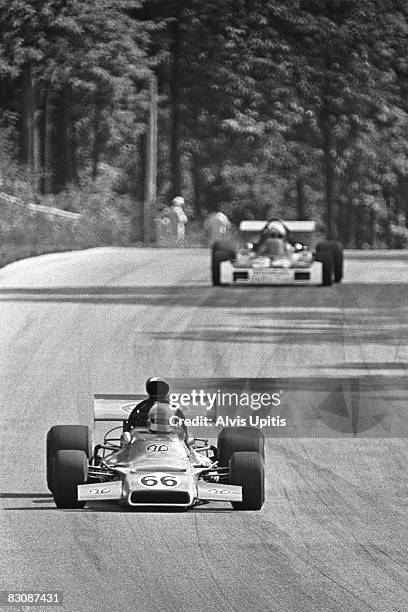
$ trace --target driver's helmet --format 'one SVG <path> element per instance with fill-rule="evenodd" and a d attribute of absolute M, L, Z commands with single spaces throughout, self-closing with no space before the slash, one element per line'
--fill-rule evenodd
<path fill-rule="evenodd" d="M 165 399 L 168 394 L 170 389 L 169 385 L 163 378 L 157 377 L 151 377 L 146 381 L 145 385 L 146 391 L 151 399 Z"/>
<path fill-rule="evenodd" d="M 264 231 L 265 238 L 274 238 L 285 239 L 287 234 L 286 228 L 283 223 L 277 220 L 273 220 L 267 225 Z"/>
<path fill-rule="evenodd" d="M 164 433 L 173 433 L 173 428 L 170 420 L 173 415 L 174 417 L 174 411 L 171 410 L 168 404 L 158 402 L 153 405 L 148 414 L 147 419 L 148 427 L 151 432 Z"/>

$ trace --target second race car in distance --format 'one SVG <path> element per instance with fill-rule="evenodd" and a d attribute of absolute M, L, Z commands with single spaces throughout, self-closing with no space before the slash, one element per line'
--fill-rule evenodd
<path fill-rule="evenodd" d="M 313 249 L 312 242 L 315 229 L 315 221 L 285 221 L 273 218 L 267 221 L 242 221 L 240 225 L 240 237 L 239 244 L 224 240 L 215 242 L 212 248 L 211 272 L 213 285 L 246 285 L 251 284 L 274 285 L 321 285 L 330 286 L 333 282 L 338 283 L 343 279 L 343 248 L 339 241 L 319 241 Z"/>

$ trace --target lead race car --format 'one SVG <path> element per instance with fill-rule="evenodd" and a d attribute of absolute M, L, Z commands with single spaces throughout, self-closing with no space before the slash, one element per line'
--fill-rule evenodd
<path fill-rule="evenodd" d="M 207 440 L 190 437 L 186 440 L 184 430 L 177 428 L 153 431 L 142 427 L 133 428 L 130 432 L 126 431 L 126 424 L 129 414 L 136 402 L 145 396 L 96 395 L 94 399 L 94 426 L 98 421 L 122 423 L 104 434 L 102 443 L 93 445 L 93 436 L 89 427 L 81 425 L 56 425 L 48 431 L 46 444 L 47 462 L 47 484 L 53 495 L 56 506 L 60 508 L 83 508 L 87 502 L 112 501 L 128 507 L 157 506 L 175 507 L 187 509 L 211 501 L 221 501 L 230 502 L 235 510 L 259 510 L 264 502 L 264 439 L 262 433 L 255 427 L 225 428 L 219 433 L 217 447 L 209 445 Z"/>
<path fill-rule="evenodd" d="M 265 221 L 242 221 L 240 225 L 240 244 L 236 245 L 231 241 L 224 240 L 215 242 L 212 248 L 211 272 L 213 285 L 237 284 L 242 285 L 254 284 L 273 285 L 322 285 L 329 286 L 342 280 L 343 274 L 343 248 L 339 241 L 320 241 L 312 248 L 315 225 L 313 221 L 285 221 L 275 218 Z"/>

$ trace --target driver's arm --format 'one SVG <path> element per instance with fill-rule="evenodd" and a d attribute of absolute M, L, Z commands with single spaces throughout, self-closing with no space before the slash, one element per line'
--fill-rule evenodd
<path fill-rule="evenodd" d="M 184 421 L 185 421 L 185 416 L 183 411 L 179 408 L 177 408 L 175 412 L 175 416 L 179 419 L 179 425 L 184 431 L 187 436 L 187 428 Z"/>
<path fill-rule="evenodd" d="M 148 413 L 154 402 L 149 398 L 144 399 L 136 405 L 129 416 L 127 422 L 126 422 L 124 431 L 130 431 L 133 427 L 140 426 L 146 426 L 147 417 Z"/>

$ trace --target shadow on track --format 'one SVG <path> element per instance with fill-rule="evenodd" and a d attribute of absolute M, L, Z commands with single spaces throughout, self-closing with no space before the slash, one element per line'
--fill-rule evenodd
<path fill-rule="evenodd" d="M 206 508 L 198 507 L 187 510 L 183 508 L 162 508 L 158 507 L 146 508 L 130 508 L 111 505 L 108 508 L 107 505 L 99 507 L 88 507 L 80 509 L 59 509 L 53 503 L 45 507 L 24 506 L 3 508 L 3 511 L 57 511 L 70 514 L 74 513 L 85 514 L 91 513 L 92 514 L 100 513 L 107 514 L 157 514 L 166 514 L 164 515 L 179 514 L 189 512 L 211 513 L 220 514 L 237 512 L 232 507 L 214 508 L 215 507 Z M 37 503 L 34 499 L 32 503 Z"/>
<path fill-rule="evenodd" d="M 180 301 L 184 307 L 233 308 L 253 308 L 266 307 L 320 309 L 326 307 L 332 308 L 351 307 L 346 305 L 351 294 L 363 296 L 362 305 L 353 300 L 352 308 L 360 309 L 371 308 L 381 298 L 382 309 L 389 307 L 406 306 L 407 287 L 405 283 L 351 283 L 330 287 L 256 286 L 248 287 L 217 287 L 198 285 L 194 286 L 154 285 L 126 286 L 55 287 L 37 288 L 0 288 L 0 301 L 22 302 L 71 303 L 111 304 L 152 305 L 160 306 L 173 305 Z"/>
<path fill-rule="evenodd" d="M 349 363 L 342 363 L 336 364 L 329 366 L 332 368 L 343 370 L 367 369 L 371 370 L 375 369 L 382 370 L 408 370 L 408 363 L 399 361 L 393 362 L 370 362 L 366 361 L 362 362 L 354 362 Z"/>
<path fill-rule="evenodd" d="M 52 499 L 52 495 L 50 493 L 46 494 L 40 493 L 19 493 L 12 492 L 8 493 L 0 493 L 0 498 L 9 499 L 28 498 L 43 498 Z"/>
<path fill-rule="evenodd" d="M 385 344 L 389 346 L 400 346 L 403 340 L 408 338 L 408 330 L 402 335 L 395 330 L 394 334 L 388 330 L 384 330 L 375 326 L 366 326 L 362 328 L 350 330 L 344 329 L 342 324 L 331 323 L 329 327 L 321 325 L 321 321 L 308 329 L 296 328 L 289 329 L 287 325 L 253 325 L 249 323 L 246 330 L 241 324 L 234 329 L 227 329 L 222 325 L 216 325 L 199 327 L 183 332 L 162 331 L 156 332 L 145 332 L 149 337 L 160 341 L 179 341 L 204 342 L 222 344 L 236 343 L 240 344 L 253 343 L 261 345 L 281 343 L 307 346 L 329 343 L 342 345 L 346 341 L 348 346 L 364 344 Z"/>

